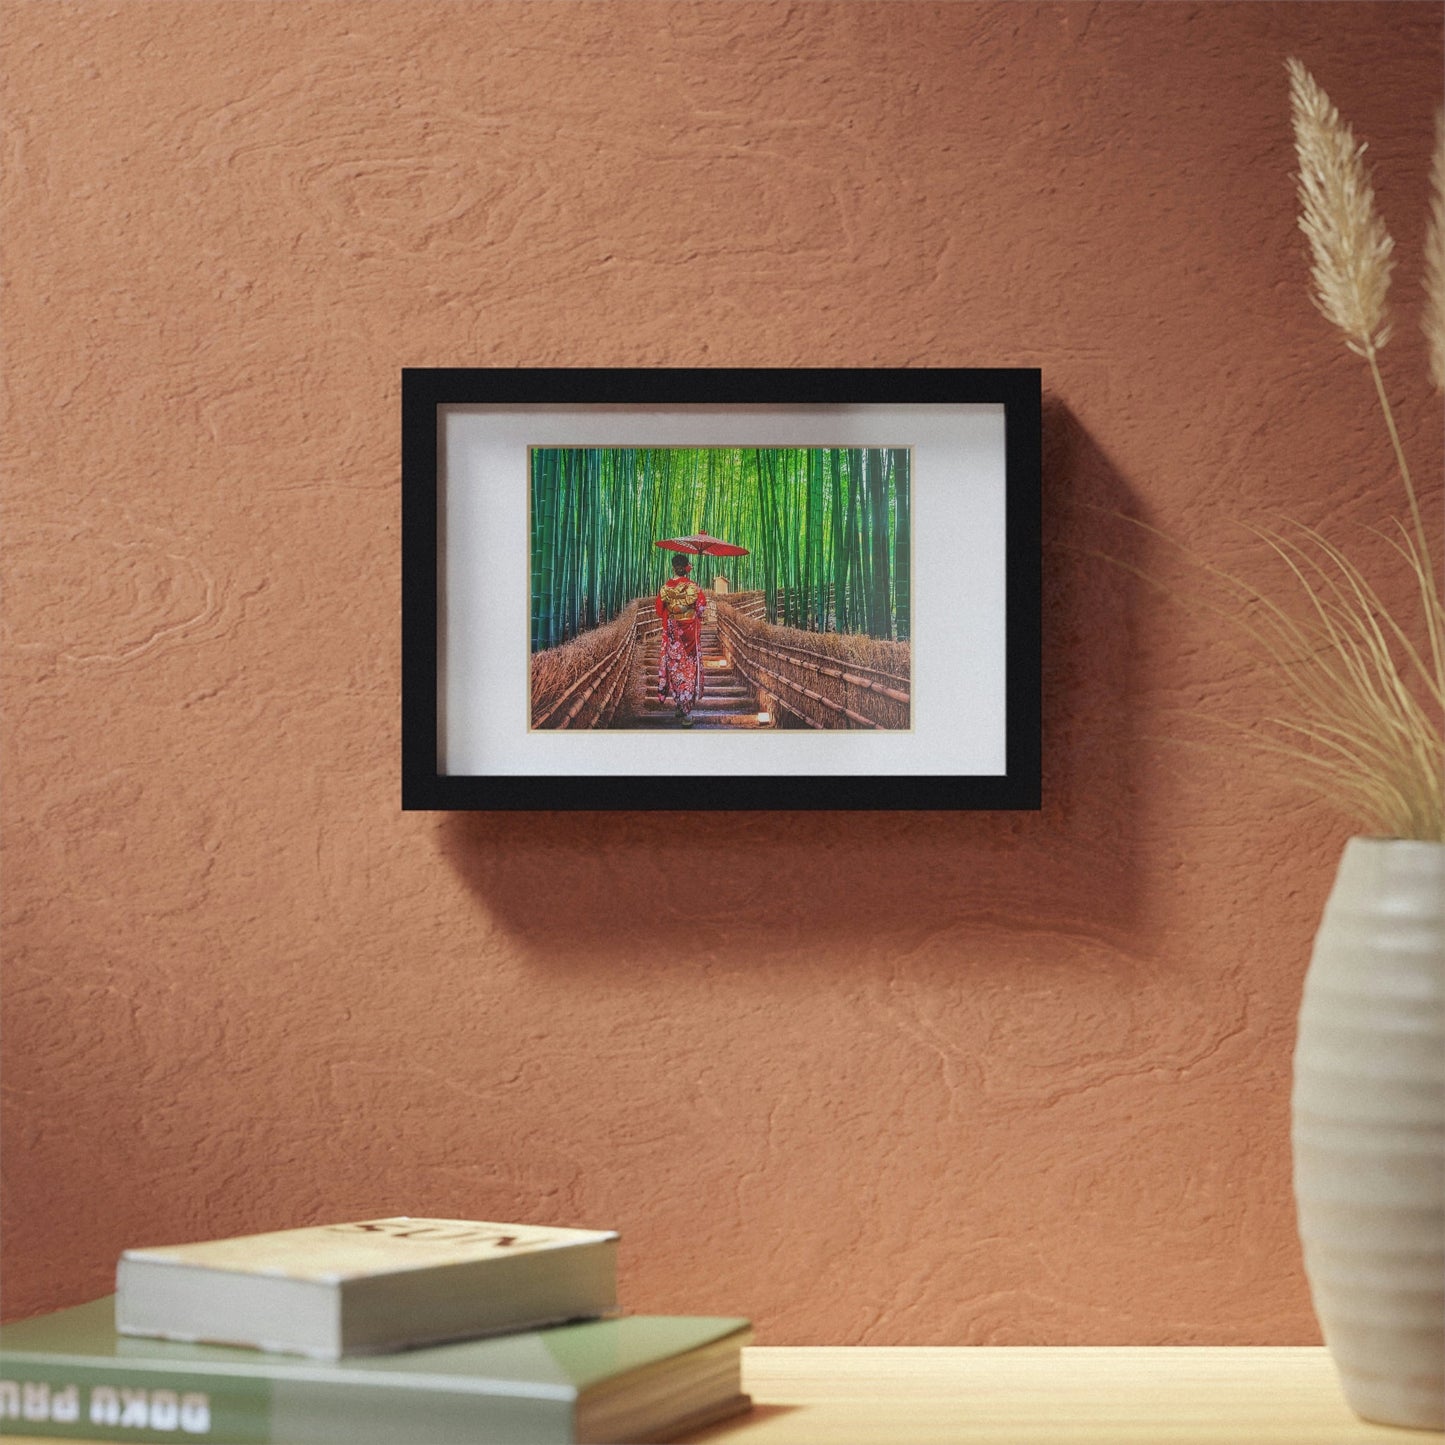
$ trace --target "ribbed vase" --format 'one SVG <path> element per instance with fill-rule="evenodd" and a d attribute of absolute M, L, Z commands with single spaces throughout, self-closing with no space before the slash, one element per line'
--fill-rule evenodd
<path fill-rule="evenodd" d="M 1305 984 L 1294 1064 L 1293 1113 L 1294 1185 L 1306 1270 L 1317 1315 L 1350 1406 L 1364 1420 L 1445 1431 L 1445 843 L 1355 838 L 1348 843 L 1323 915 Z"/>

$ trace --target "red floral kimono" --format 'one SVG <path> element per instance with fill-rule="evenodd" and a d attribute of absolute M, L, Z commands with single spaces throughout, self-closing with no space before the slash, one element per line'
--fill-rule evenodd
<path fill-rule="evenodd" d="M 658 675 L 658 695 L 661 702 L 672 702 L 681 716 L 687 716 L 703 694 L 704 686 L 701 641 L 701 627 L 707 604 L 705 594 L 687 575 L 670 579 L 660 590 L 655 605 L 662 627 Z"/>

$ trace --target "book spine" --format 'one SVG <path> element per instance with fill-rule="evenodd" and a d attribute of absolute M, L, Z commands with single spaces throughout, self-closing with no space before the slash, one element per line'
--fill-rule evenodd
<path fill-rule="evenodd" d="M 571 1400 L 458 1392 L 371 1380 L 282 1380 L 190 1370 L 169 1372 L 92 1359 L 63 1362 L 8 1356 L 0 1373 L 0 1435 L 170 1445 L 193 1441 L 229 1445 L 451 1445 L 567 1445 L 574 1439 Z"/>

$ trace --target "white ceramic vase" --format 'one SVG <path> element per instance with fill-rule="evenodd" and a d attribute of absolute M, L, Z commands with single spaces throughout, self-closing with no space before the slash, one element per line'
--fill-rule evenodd
<path fill-rule="evenodd" d="M 1317 1315 L 1350 1407 L 1365 1420 L 1445 1431 L 1445 843 L 1357 838 L 1348 843 L 1321 921 L 1304 989 L 1295 1057 L 1293 1099 L 1294 1186 L 1307 1275 Z"/>

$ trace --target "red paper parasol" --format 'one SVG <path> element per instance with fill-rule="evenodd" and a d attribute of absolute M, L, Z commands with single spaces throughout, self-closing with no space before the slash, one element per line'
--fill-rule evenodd
<path fill-rule="evenodd" d="M 749 555 L 750 549 L 725 542 L 702 531 L 685 537 L 655 541 L 655 547 L 674 552 L 698 555 L 727 556 Z"/>

